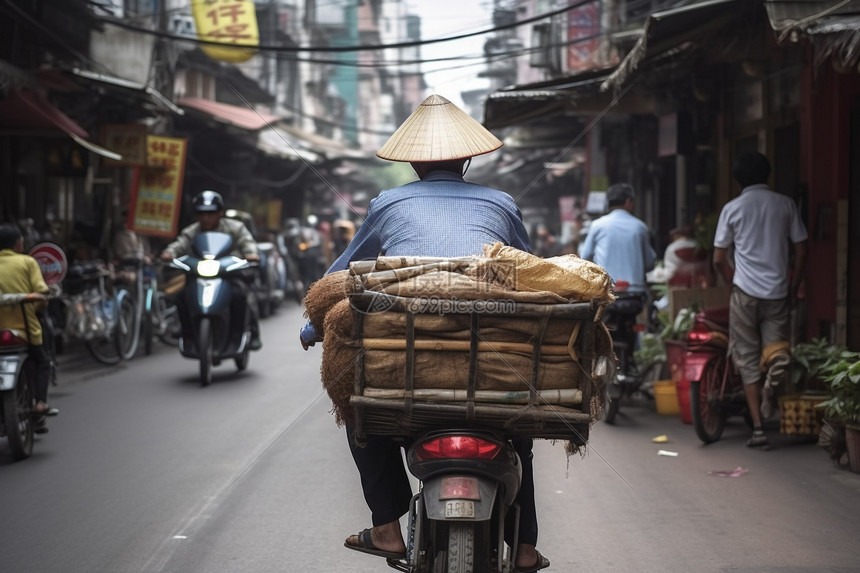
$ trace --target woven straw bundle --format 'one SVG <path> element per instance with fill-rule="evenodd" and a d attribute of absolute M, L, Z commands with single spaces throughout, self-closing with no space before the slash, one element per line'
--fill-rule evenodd
<path fill-rule="evenodd" d="M 348 300 L 344 299 L 334 305 L 325 317 L 325 325 L 326 335 L 323 340 L 323 358 L 321 366 L 321 381 L 333 405 L 332 411 L 335 416 L 337 425 L 342 425 L 352 419 L 352 412 L 349 406 L 349 398 L 353 394 L 356 364 L 359 355 L 356 347 L 350 344 L 350 339 L 352 327 L 352 310 Z"/>
<path fill-rule="evenodd" d="M 502 146 L 502 142 L 479 123 L 444 97 L 434 94 L 425 99 L 394 133 L 376 154 L 380 158 L 393 161 L 412 162 L 442 161 L 467 158 L 492 152 Z"/>
<path fill-rule="evenodd" d="M 346 269 L 328 274 L 311 284 L 303 303 L 305 308 L 305 316 L 309 319 L 320 336 L 325 333 L 325 318 L 328 311 L 337 303 L 347 298 L 349 294 L 362 291 L 363 287 Z"/>

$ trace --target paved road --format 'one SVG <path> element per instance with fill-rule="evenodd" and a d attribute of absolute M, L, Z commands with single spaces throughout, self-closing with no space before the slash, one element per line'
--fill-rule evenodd
<path fill-rule="evenodd" d="M 213 386 L 200 388 L 195 363 L 160 345 L 155 354 L 112 369 L 95 365 L 85 359 L 68 362 L 51 400 L 63 413 L 51 422 L 51 432 L 38 440 L 33 458 L 15 464 L 0 442 L 0 570 L 4 573 L 56 572 L 345 572 L 368 573 L 389 570 L 382 561 L 341 548 L 344 536 L 370 524 L 342 431 L 335 424 L 319 382 L 319 348 L 304 354 L 295 340 L 302 312 L 292 305 L 264 322 L 264 350 L 252 355 L 250 369 L 238 375 L 231 363 L 216 368 Z M 587 456 L 567 458 L 560 445 L 540 441 L 536 448 L 541 548 L 554 564 L 549 571 L 860 572 L 860 475 L 833 466 L 819 447 L 777 436 L 772 452 L 750 451 L 742 445 L 748 433 L 740 420 L 730 425 L 722 442 L 701 447 L 691 428 L 676 418 L 656 415 L 651 404 L 644 401 L 622 408 L 616 426 L 596 425 Z M 710 476 L 711 470 L 732 470 L 740 466 L 750 471 L 738 478 Z M 668 434 L 668 444 L 654 444 L 651 437 Z M 659 448 L 679 453 L 676 458 L 657 455 Z"/>

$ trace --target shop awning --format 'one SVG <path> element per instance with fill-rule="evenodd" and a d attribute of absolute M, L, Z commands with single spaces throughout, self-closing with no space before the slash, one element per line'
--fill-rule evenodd
<path fill-rule="evenodd" d="M 328 159 L 348 158 L 351 159 L 361 159 L 368 158 L 368 154 L 360 150 L 349 148 L 339 141 L 307 131 L 292 125 L 281 125 L 280 128 L 299 142 L 299 144 L 307 149 L 324 156 Z"/>
<path fill-rule="evenodd" d="M 67 135 L 87 149 L 104 157 L 115 160 L 122 160 L 122 155 L 104 148 L 90 141 L 88 132 L 82 127 L 49 102 L 37 92 L 26 90 L 17 90 L 10 93 L 8 97 L 0 101 L 0 132 L 20 132 L 30 134 L 50 134 L 59 131 Z"/>
<path fill-rule="evenodd" d="M 653 104 L 648 94 L 628 94 L 623 98 L 615 98 L 610 94 L 600 92 L 600 86 L 615 69 L 611 69 L 593 70 L 554 80 L 510 87 L 490 94 L 485 102 L 485 114 L 484 125 L 489 129 L 497 129 L 522 124 L 541 118 L 557 115 L 573 114 L 578 115 L 593 115 L 606 112 L 610 110 L 615 113 L 639 113 L 653 110 Z"/>
<path fill-rule="evenodd" d="M 151 87 L 140 83 L 125 79 L 78 68 L 72 69 L 72 74 L 83 79 L 114 89 L 127 91 L 139 94 L 145 97 L 160 107 L 178 115 L 184 114 L 184 111 L 158 91 Z"/>
<path fill-rule="evenodd" d="M 741 0 L 707 0 L 702 2 L 651 14 L 646 21 L 642 35 L 614 72 L 608 76 L 601 86 L 601 90 L 620 90 L 638 69 L 649 64 L 712 41 L 713 34 L 733 19 L 738 17 Z"/>
<path fill-rule="evenodd" d="M 184 98 L 177 101 L 180 106 L 205 115 L 219 122 L 249 131 L 258 131 L 268 127 L 279 121 L 281 117 L 254 108 L 237 106 L 200 98 Z"/>
<path fill-rule="evenodd" d="M 322 157 L 317 153 L 307 150 L 301 141 L 297 140 L 292 134 L 277 126 L 272 126 L 260 131 L 257 140 L 257 147 L 266 154 L 292 160 L 301 160 L 313 163 L 317 163 L 321 161 Z"/>
<path fill-rule="evenodd" d="M 856 69 L 860 63 L 860 0 L 853 0 L 849 2 L 803 0 L 788 2 L 766 2 L 767 13 L 772 29 L 778 33 L 778 41 L 798 41 L 801 36 L 809 37 L 815 47 L 815 63 L 819 64 L 831 57 L 840 65 L 846 69 Z"/>

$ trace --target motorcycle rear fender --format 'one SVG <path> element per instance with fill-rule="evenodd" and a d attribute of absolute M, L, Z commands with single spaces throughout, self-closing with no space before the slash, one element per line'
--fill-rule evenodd
<path fill-rule="evenodd" d="M 683 369 L 683 375 L 685 380 L 694 381 L 700 381 L 704 372 L 705 365 L 717 355 L 711 352 L 687 352 Z"/>
<path fill-rule="evenodd" d="M 475 517 L 466 519 L 461 518 L 457 519 L 445 518 L 446 501 L 453 500 L 439 500 L 442 480 L 447 477 L 454 477 L 450 475 L 439 475 L 424 482 L 422 489 L 423 506 L 429 519 L 434 520 L 473 521 L 486 521 L 492 517 L 498 490 L 498 483 L 486 478 L 477 477 L 480 494 L 480 500 L 475 500 Z"/>
<path fill-rule="evenodd" d="M 3 365 L 0 369 L 0 391 L 6 391 L 14 389 L 19 374 L 23 367 L 25 361 L 23 355 L 9 354 L 4 355 L 0 355 L 0 365 Z"/>

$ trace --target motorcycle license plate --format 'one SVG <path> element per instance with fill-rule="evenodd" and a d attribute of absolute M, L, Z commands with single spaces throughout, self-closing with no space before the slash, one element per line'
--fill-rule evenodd
<path fill-rule="evenodd" d="M 474 501 L 462 500 L 450 500 L 445 502 L 445 518 L 474 518 L 475 514 L 475 508 Z"/>

